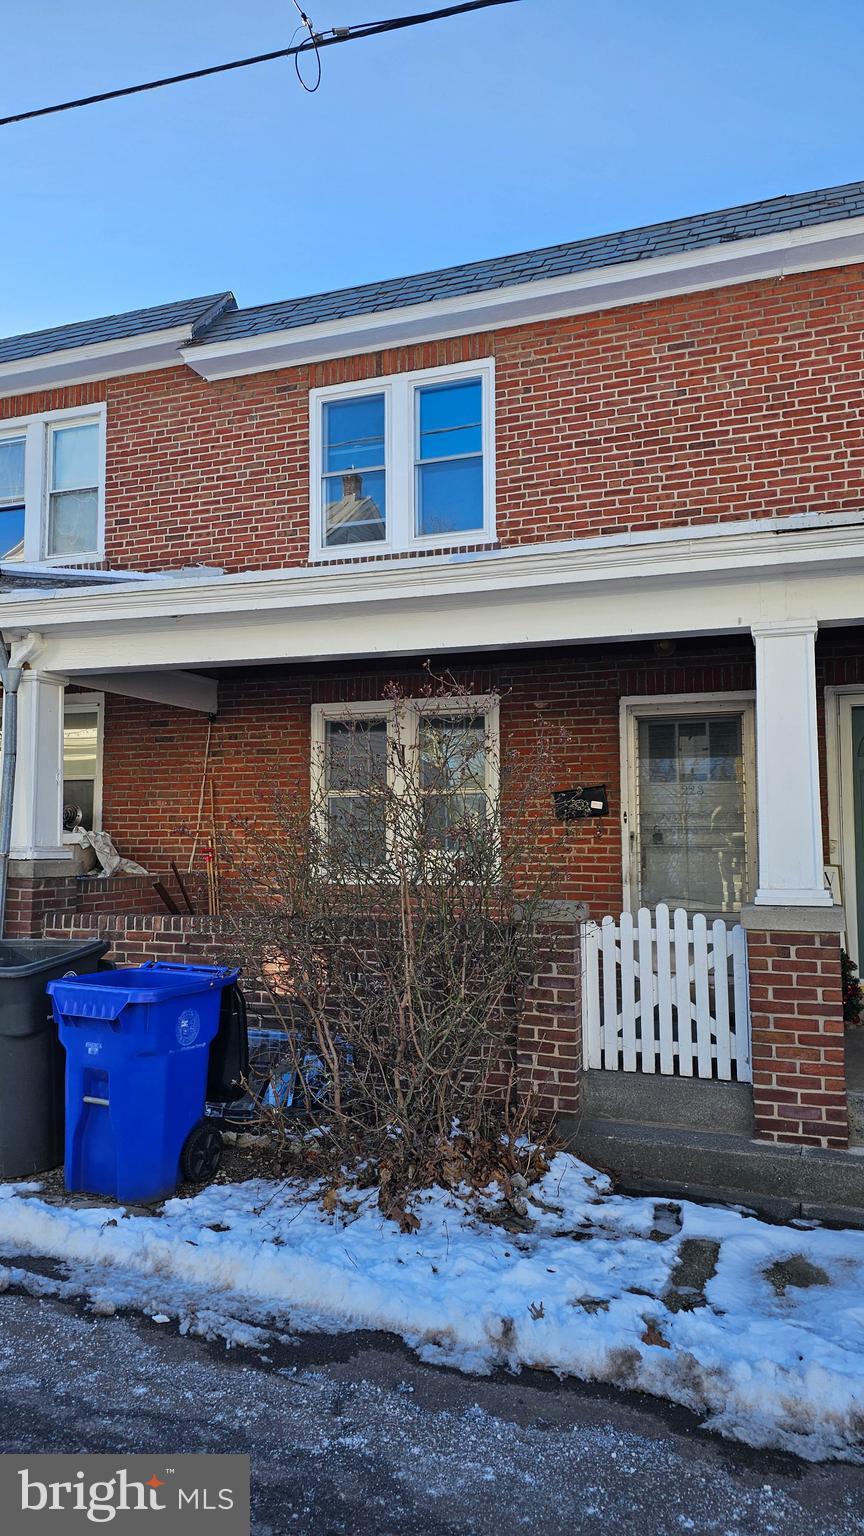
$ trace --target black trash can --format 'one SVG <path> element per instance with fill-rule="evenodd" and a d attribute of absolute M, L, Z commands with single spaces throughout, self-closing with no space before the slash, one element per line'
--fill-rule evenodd
<path fill-rule="evenodd" d="M 63 940 L 13 939 L 0 941 L 0 1178 L 21 1178 L 62 1165 L 64 1153 L 64 1100 L 65 1054 L 59 1040 L 46 985 L 49 980 L 94 972 L 110 945 L 108 940 L 93 939 L 77 943 Z"/>

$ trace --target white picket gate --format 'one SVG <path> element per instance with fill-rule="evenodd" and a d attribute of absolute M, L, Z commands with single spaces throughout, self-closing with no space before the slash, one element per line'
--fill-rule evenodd
<path fill-rule="evenodd" d="M 709 926 L 705 916 L 677 908 L 672 915 L 665 904 L 652 911 L 642 907 L 634 919 L 630 912 L 583 925 L 584 988 L 583 997 L 587 1066 L 591 1068 L 728 1080 L 751 1080 L 750 1025 L 745 932 L 740 925 L 729 927 L 720 919 Z"/>

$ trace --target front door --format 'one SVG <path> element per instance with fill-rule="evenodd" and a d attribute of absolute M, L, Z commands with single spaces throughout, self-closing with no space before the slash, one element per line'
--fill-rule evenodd
<path fill-rule="evenodd" d="M 852 779 L 855 851 L 855 881 L 857 920 L 857 933 L 848 935 L 849 943 L 857 945 L 853 958 L 858 962 L 864 957 L 864 880 L 864 707 L 853 707 L 851 711 L 852 743 Z"/>
<path fill-rule="evenodd" d="M 720 697 L 700 701 L 625 701 L 630 715 L 626 823 L 628 861 L 625 867 L 631 907 L 655 907 L 660 903 L 735 922 L 745 901 L 752 899 L 753 819 L 752 704 Z"/>

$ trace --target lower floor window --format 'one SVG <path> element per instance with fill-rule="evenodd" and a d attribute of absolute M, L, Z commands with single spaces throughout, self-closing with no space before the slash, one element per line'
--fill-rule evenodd
<path fill-rule="evenodd" d="M 80 829 L 98 831 L 100 775 L 99 771 L 101 710 L 88 701 L 67 703 L 64 712 L 63 767 L 63 832 L 70 832 Z"/>
<path fill-rule="evenodd" d="M 714 916 L 735 916 L 751 895 L 753 796 L 750 717 L 746 708 L 722 711 L 674 709 L 671 705 L 667 715 L 660 706 L 643 716 L 636 714 L 631 742 L 635 752 L 635 798 L 631 787 L 630 867 L 639 905 L 653 907 L 661 902 Z"/>
<path fill-rule="evenodd" d="M 454 852 L 469 827 L 492 813 L 497 785 L 497 700 L 466 698 L 466 710 L 432 701 L 401 701 L 397 704 L 315 706 L 313 710 L 313 796 L 316 812 L 325 824 L 325 837 L 332 854 L 370 868 L 385 862 L 392 839 L 397 836 L 427 851 Z"/>

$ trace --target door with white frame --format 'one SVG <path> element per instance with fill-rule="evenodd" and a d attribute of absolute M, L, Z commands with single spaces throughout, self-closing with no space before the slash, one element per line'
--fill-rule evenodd
<path fill-rule="evenodd" d="M 621 702 L 622 812 L 624 908 L 635 912 L 641 907 L 655 908 L 660 903 L 736 923 L 743 905 L 754 897 L 756 880 L 754 695 L 738 693 L 623 698 Z"/>
<path fill-rule="evenodd" d="M 828 869 L 835 898 L 844 906 L 846 923 L 845 946 L 857 964 L 864 956 L 864 689 L 859 684 L 825 689 L 827 793 L 829 830 Z"/>

